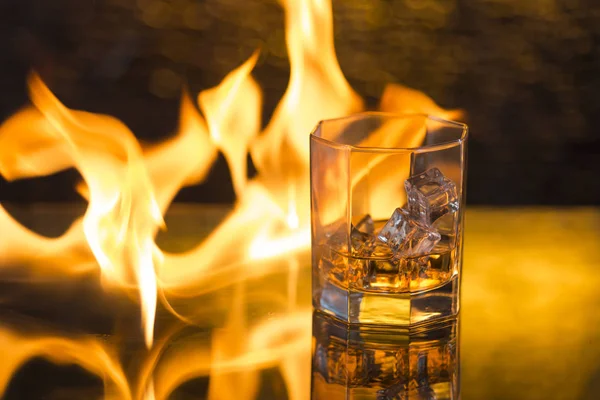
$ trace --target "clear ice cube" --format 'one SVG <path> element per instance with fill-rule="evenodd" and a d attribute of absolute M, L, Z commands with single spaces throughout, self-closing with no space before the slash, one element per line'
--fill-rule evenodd
<path fill-rule="evenodd" d="M 430 224 L 447 213 L 452 213 L 458 210 L 459 204 L 457 192 L 455 184 L 441 173 L 438 168 L 432 168 L 422 173 L 406 179 L 405 184 L 408 200 L 408 208 L 411 214 L 419 219 L 426 224 Z"/>
<path fill-rule="evenodd" d="M 434 228 L 424 225 L 417 221 L 412 219 L 408 222 L 411 228 L 404 241 L 396 251 L 400 255 L 409 257 L 421 255 L 429 253 L 441 239 L 441 236 Z"/>
<path fill-rule="evenodd" d="M 372 244 L 363 247 L 360 252 L 355 253 L 353 260 L 349 265 L 349 278 L 352 282 L 351 285 L 360 288 L 369 288 L 375 285 L 383 283 L 382 280 L 389 284 L 390 279 L 395 282 L 398 278 L 398 268 L 399 260 L 394 258 L 394 252 L 390 249 L 388 245 L 376 239 Z"/>
<path fill-rule="evenodd" d="M 396 256 L 405 257 L 411 257 L 425 254 L 431 251 L 441 238 L 440 234 L 433 228 L 414 218 L 409 211 L 398 207 L 386 224 L 381 230 L 378 235 L 379 240 L 386 244 L 396 252 Z"/>
<path fill-rule="evenodd" d="M 449 213 L 439 218 L 431 225 L 441 236 L 441 240 L 438 244 L 438 246 L 441 246 L 452 249 L 452 248 L 456 247 L 456 243 L 458 227 L 458 213 Z"/>
<path fill-rule="evenodd" d="M 372 252 L 375 246 L 375 241 L 376 239 L 374 235 L 366 233 L 360 231 L 353 227 L 351 234 L 351 238 L 352 254 L 360 256 L 366 256 Z"/>
<path fill-rule="evenodd" d="M 365 233 L 373 235 L 375 230 L 375 224 L 372 218 L 369 214 L 367 214 L 357 219 L 357 223 L 353 223 L 354 227 L 358 230 Z"/>
<path fill-rule="evenodd" d="M 374 222 L 372 218 L 369 214 L 367 214 L 360 218 L 359 218 L 357 222 L 352 224 L 351 229 L 351 238 L 352 254 L 362 257 L 368 256 L 375 250 L 376 244 L 376 238 L 374 234 Z"/>
<path fill-rule="evenodd" d="M 401 208 L 396 208 L 396 209 L 388 221 L 380 231 L 378 235 L 379 240 L 385 243 L 390 247 L 394 249 L 399 247 L 406 237 L 409 230 L 410 213 L 405 209 Z"/>
<path fill-rule="evenodd" d="M 326 227 L 327 244 L 336 251 L 346 254 L 350 254 L 362 256 L 366 256 L 375 250 L 375 246 L 376 238 L 374 234 L 375 226 L 372 217 L 367 214 L 358 219 L 356 223 L 351 224 L 350 229 L 350 251 L 348 251 L 347 234 L 347 224 L 343 221 L 339 221 Z"/>

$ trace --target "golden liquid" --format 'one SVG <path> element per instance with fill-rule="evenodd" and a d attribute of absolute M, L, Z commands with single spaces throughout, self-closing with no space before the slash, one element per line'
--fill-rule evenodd
<path fill-rule="evenodd" d="M 359 292 L 396 293 L 417 293 L 433 289 L 447 283 L 458 271 L 456 260 L 456 249 L 438 246 L 429 254 L 417 257 L 403 258 L 380 258 L 376 257 L 366 258 L 361 258 L 345 255 L 323 246 L 319 267 L 322 277 L 339 287 Z"/>

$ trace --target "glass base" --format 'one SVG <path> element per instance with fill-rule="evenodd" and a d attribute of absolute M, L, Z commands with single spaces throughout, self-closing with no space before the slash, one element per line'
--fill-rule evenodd
<path fill-rule="evenodd" d="M 318 288 L 313 298 L 313 305 L 315 309 L 347 323 L 354 324 L 363 324 L 405 326 L 417 324 L 423 324 L 457 316 L 459 309 L 459 283 L 458 276 L 455 276 L 439 287 L 417 293 L 379 293 L 343 288 L 329 280 L 325 279 L 322 286 Z"/>

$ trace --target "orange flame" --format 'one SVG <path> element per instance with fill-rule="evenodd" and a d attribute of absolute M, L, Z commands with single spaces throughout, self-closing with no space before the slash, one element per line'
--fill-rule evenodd
<path fill-rule="evenodd" d="M 178 133 L 170 140 L 146 150 L 144 154 L 145 162 L 158 204 L 164 213 L 177 193 L 182 187 L 194 185 L 203 181 L 217 157 L 217 149 L 210 138 L 206 124 L 188 95 L 184 91 L 181 102 Z"/>
<path fill-rule="evenodd" d="M 198 95 L 198 101 L 202 110 L 206 116 L 211 136 L 223 152 L 229 164 L 236 196 L 241 196 L 247 179 L 246 161 L 249 143 L 260 131 L 260 110 L 262 103 L 260 88 L 256 82 L 251 78 L 250 73 L 256 63 L 259 52 L 255 52 L 251 58 L 227 76 L 219 86 L 202 92 Z"/>
<path fill-rule="evenodd" d="M 33 105 L 18 112 L 0 126 L 0 173 L 9 180 L 45 176 L 74 166 L 85 181 L 78 189 L 89 202 L 85 214 L 61 237 L 52 240 L 25 229 L 0 206 L 0 228 L 7 233 L 0 243 L 0 268 L 17 265 L 32 270 L 31 277 L 55 275 L 70 279 L 76 274 L 100 268 L 106 286 L 138 291 L 147 352 L 138 361 L 141 366 L 132 392 L 112 349 L 96 340 L 47 335 L 24 336 L 10 330 L 0 329 L 0 350 L 6 347 L 4 368 L 0 368 L 0 397 L 16 368 L 28 359 L 39 354 L 57 362 L 76 363 L 104 377 L 116 399 L 166 399 L 179 385 L 197 376 L 210 375 L 209 397 L 213 399 L 252 399 L 257 391 L 260 368 L 279 367 L 292 400 L 309 398 L 310 311 L 297 290 L 301 281 L 308 279 L 309 217 L 309 132 L 319 120 L 347 115 L 364 109 L 363 102 L 343 76 L 334 49 L 332 8 L 329 0 L 282 0 L 291 70 L 289 85 L 266 129 L 261 133 L 262 93 L 250 73 L 258 60 L 258 51 L 224 78 L 220 84 L 197 95 L 197 106 L 186 92 L 182 95 L 179 130 L 172 139 L 144 150 L 126 126 L 112 117 L 71 110 L 61 104 L 35 73 L 28 80 Z M 167 209 L 181 187 L 202 183 L 220 151 L 224 154 L 230 169 L 237 201 L 231 213 L 198 247 L 176 255 L 158 249 L 154 239 Z M 398 85 L 389 85 L 383 93 L 380 109 L 387 111 L 422 112 L 455 119 L 460 112 L 443 110 L 424 94 Z M 179 337 L 181 324 L 154 340 L 155 314 L 159 300 L 183 325 L 215 320 L 216 304 L 227 310 L 225 322 L 213 330 L 210 337 L 189 339 Z M 384 126 L 363 144 L 379 135 L 401 147 L 418 144 L 424 135 L 420 128 L 401 127 L 411 133 L 398 137 L 398 126 Z M 353 185 L 361 185 L 367 170 L 386 176 L 386 157 L 370 159 L 367 168 L 353 177 Z M 275 309 L 278 313 L 255 320 L 248 315 L 250 306 Z M 257 167 L 258 175 L 249 181 L 246 169 L 248 153 Z"/>
<path fill-rule="evenodd" d="M 252 158 L 260 174 L 259 178 L 271 191 L 275 200 L 289 216 L 292 225 L 300 225 L 307 224 L 309 219 L 308 212 L 309 187 L 308 182 L 309 155 L 308 136 L 314 126 L 322 119 L 338 117 L 363 110 L 363 101 L 352 89 L 346 80 L 341 70 L 334 50 L 332 10 L 330 2 L 322 0 L 309 0 L 303 1 L 281 0 L 285 12 L 286 38 L 290 62 L 290 80 L 285 93 L 264 132 L 251 146 Z"/>
<path fill-rule="evenodd" d="M 152 189 L 144 165 L 141 150 L 132 133 L 119 121 L 111 117 L 69 110 L 58 101 L 37 75 L 32 74 L 29 81 L 30 96 L 39 113 L 28 108 L 19 113 L 3 126 L 2 137 L 6 153 L 15 151 L 16 162 L 10 163 L 3 162 L 0 166 L 3 175 L 10 179 L 47 175 L 74 165 L 79 170 L 87 185 L 85 191 L 89 193 L 89 206 L 83 219 L 83 230 L 90 248 L 108 281 L 124 286 L 138 286 L 142 302 L 142 318 L 145 329 L 147 346 L 151 346 L 156 302 L 156 284 L 153 261 L 160 253 L 153 240 L 154 228 L 162 223 L 162 216 L 152 193 Z M 28 131 L 28 146 L 24 149 L 19 148 L 21 144 L 12 142 L 16 137 L 10 127 L 20 128 L 19 121 L 32 119 L 37 129 Z"/>
<path fill-rule="evenodd" d="M 283 147 L 289 147 L 305 168 L 308 166 L 309 156 L 307 142 L 307 136 L 319 120 L 338 117 L 363 110 L 363 101 L 351 88 L 342 73 L 334 50 L 332 10 L 330 2 L 322 0 L 308 0 L 304 1 L 282 0 L 286 19 L 286 42 L 288 47 L 291 70 L 289 85 L 268 126 L 260 139 L 253 144 L 252 155 L 258 169 L 265 174 L 272 174 L 282 162 L 279 158 Z"/>

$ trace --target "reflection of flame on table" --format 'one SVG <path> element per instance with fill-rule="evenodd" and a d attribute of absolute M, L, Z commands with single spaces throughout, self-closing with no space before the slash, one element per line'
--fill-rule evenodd
<path fill-rule="evenodd" d="M 152 147 L 142 147 L 124 124 L 112 117 L 67 109 L 34 72 L 28 82 L 33 105 L 17 112 L 0 127 L 0 173 L 9 180 L 49 175 L 74 166 L 85 181 L 77 189 L 89 201 L 86 213 L 59 238 L 48 238 L 29 231 L 0 208 L 0 265 L 27 268 L 31 284 L 49 277 L 71 279 L 100 267 L 104 286 L 108 290 L 123 289 L 133 300 L 140 299 L 144 340 L 148 349 L 137 378 L 127 379 L 120 363 L 118 346 L 95 339 L 45 334 L 22 335 L 8 328 L 0 328 L 3 362 L 0 368 L 0 395 L 19 366 L 37 355 L 56 363 L 75 363 L 104 379 L 106 398 L 164 399 L 180 384 L 196 376 L 210 375 L 209 398 L 252 398 L 257 388 L 258 370 L 268 366 L 280 366 L 291 399 L 308 398 L 308 357 L 303 357 L 310 342 L 310 316 L 307 304 L 299 304 L 296 291 L 299 270 L 308 267 L 306 253 L 309 246 L 308 185 L 308 134 L 317 121 L 363 110 L 363 103 L 347 83 L 339 67 L 333 45 L 331 4 L 324 0 L 282 1 L 286 14 L 286 34 L 291 66 L 290 83 L 266 130 L 260 134 L 261 90 L 250 74 L 257 60 L 257 53 L 223 79 L 220 85 L 197 95 L 200 113 L 187 93 L 182 96 L 179 130 L 172 139 Z M 232 212 L 198 247 L 183 253 L 166 253 L 155 244 L 155 235 L 163 223 L 162 216 L 180 188 L 202 182 L 220 150 L 228 162 L 238 203 Z M 159 303 L 186 324 L 196 324 L 210 312 L 210 303 L 191 308 L 192 299 L 227 288 L 231 291 L 224 330 L 214 329 L 210 343 L 195 343 L 167 346 L 171 334 L 154 337 L 156 308 Z M 288 275 L 284 299 L 269 298 L 269 289 L 263 288 L 264 301 L 282 301 L 288 313 L 257 324 L 247 319 L 248 291 L 257 279 L 278 273 Z M 421 93 L 390 84 L 382 96 L 382 111 L 423 112 L 451 118 L 459 113 L 443 111 Z M 246 159 L 249 152 L 259 172 L 255 178 L 247 180 Z"/>

